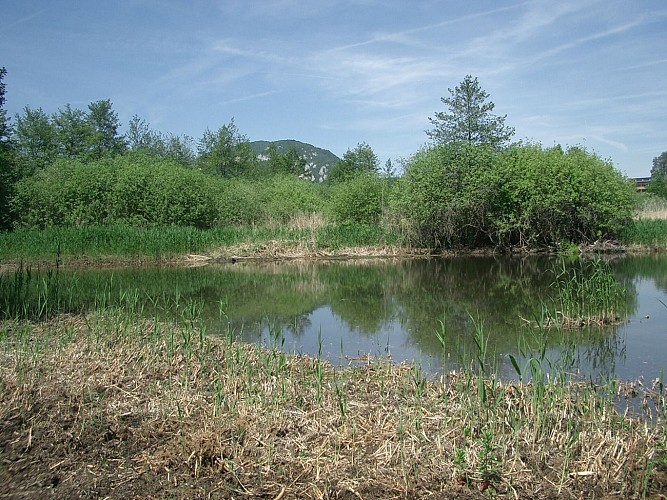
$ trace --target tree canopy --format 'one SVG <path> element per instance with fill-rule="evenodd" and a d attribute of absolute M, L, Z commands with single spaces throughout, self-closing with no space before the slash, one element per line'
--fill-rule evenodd
<path fill-rule="evenodd" d="M 228 124 L 222 126 L 215 132 L 207 129 L 198 145 L 198 156 L 195 164 L 204 172 L 218 174 L 226 177 L 247 176 L 256 173 L 257 159 L 249 144 L 247 137 L 241 134 L 232 119 Z"/>
<path fill-rule="evenodd" d="M 14 129 L 15 145 L 21 161 L 24 174 L 30 174 L 52 164 L 56 158 L 75 158 L 83 161 L 87 161 L 116 156 L 123 153 L 127 148 L 124 137 L 119 133 L 120 122 L 110 100 L 100 100 L 89 104 L 87 112 L 67 104 L 52 115 L 47 115 L 41 108 L 33 109 L 26 105 L 21 115 L 17 115 Z"/>
<path fill-rule="evenodd" d="M 655 177 L 659 175 L 666 176 L 667 174 L 667 150 L 658 156 L 653 159 L 652 163 L 651 176 Z"/>
<path fill-rule="evenodd" d="M 13 185 L 15 181 L 15 164 L 11 136 L 11 128 L 6 115 L 5 104 L 5 95 L 6 87 L 3 80 L 6 75 L 6 69 L 2 66 L 0 69 L 0 230 L 9 228 L 11 222 L 9 214 L 9 201 L 12 195 Z"/>
<path fill-rule="evenodd" d="M 331 183 L 341 182 L 349 179 L 360 173 L 378 173 L 380 166 L 378 158 L 371 146 L 364 142 L 360 142 L 354 149 L 348 149 L 343 156 L 342 160 L 332 167 L 328 175 L 327 180 Z"/>
<path fill-rule="evenodd" d="M 654 194 L 663 198 L 667 198 L 667 150 L 658 156 L 653 158 L 651 172 L 651 179 L 647 188 L 647 192 Z"/>
<path fill-rule="evenodd" d="M 285 152 L 281 152 L 279 148 L 274 144 L 271 144 L 267 150 L 268 162 L 268 174 L 293 174 L 297 176 L 304 174 L 307 162 L 306 161 L 295 147 L 291 147 Z"/>
<path fill-rule="evenodd" d="M 173 160 L 184 166 L 192 166 L 195 160 L 194 147 L 194 139 L 186 135 L 163 134 L 160 132 L 152 130 L 147 122 L 136 115 L 134 115 L 129 122 L 126 137 L 127 145 L 130 151 L 140 151 L 154 157 Z"/>
<path fill-rule="evenodd" d="M 508 143 L 514 134 L 514 128 L 505 125 L 506 116 L 497 116 L 492 114 L 495 104 L 487 100 L 489 96 L 480 86 L 477 78 L 467 75 L 461 83 L 454 89 L 448 89 L 450 97 L 440 99 L 447 107 L 447 111 L 440 111 L 435 113 L 434 117 L 429 117 L 429 121 L 433 124 L 434 128 L 425 132 L 437 144 L 447 144 L 452 142 L 461 141 L 476 145 L 488 145 L 496 149 L 500 148 Z"/>

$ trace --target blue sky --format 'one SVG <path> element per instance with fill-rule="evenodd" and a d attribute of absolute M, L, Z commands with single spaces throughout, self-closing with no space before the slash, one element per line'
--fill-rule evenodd
<path fill-rule="evenodd" d="M 214 130 L 232 120 L 250 140 L 298 139 L 330 150 L 339 156 L 362 141 L 370 144 L 383 162 L 408 157 L 427 142 L 428 117 L 445 108 L 440 100 L 468 74 L 475 75 L 496 106 L 494 113 L 507 116 L 506 123 L 516 128 L 516 138 L 537 141 L 545 145 L 581 145 L 612 161 L 627 176 L 649 175 L 652 158 L 667 150 L 667 3 L 663 0 L 484 0 L 480 1 L 392 0 L 226 0 L 222 1 L 120 0 L 111 2 L 0 0 L 0 66 L 6 66 L 7 109 L 12 117 L 27 105 L 50 113 L 67 104 L 84 109 L 92 101 L 110 98 L 124 126 L 134 114 L 148 121 L 153 129 L 200 138 L 206 128 Z"/>

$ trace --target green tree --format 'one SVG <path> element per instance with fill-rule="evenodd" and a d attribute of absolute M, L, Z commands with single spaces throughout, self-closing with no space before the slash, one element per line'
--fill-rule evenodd
<path fill-rule="evenodd" d="M 395 177 L 395 173 L 393 165 L 391 159 L 388 159 L 385 163 L 383 169 L 382 167 L 381 176 L 384 178 L 388 179 L 392 179 Z"/>
<path fill-rule="evenodd" d="M 492 221 L 496 240 L 501 246 L 553 246 L 565 242 L 578 243 L 616 237 L 631 217 L 636 199 L 633 187 L 611 163 L 579 147 L 572 147 L 564 151 L 560 146 L 545 149 L 540 145 L 514 145 L 501 153 L 498 174 L 501 178 L 492 212 L 489 217 Z"/>
<path fill-rule="evenodd" d="M 160 133 L 153 131 L 145 120 L 135 114 L 130 120 L 128 124 L 128 130 L 126 134 L 127 146 L 132 151 L 142 151 L 151 155 L 159 156 L 162 154 L 163 142 Z"/>
<path fill-rule="evenodd" d="M 284 153 L 280 151 L 275 144 L 271 144 L 267 150 L 268 162 L 268 170 L 270 174 L 289 174 L 298 176 L 304 173 L 306 165 L 306 161 L 295 147 L 290 147 L 288 151 Z"/>
<path fill-rule="evenodd" d="M 667 176 L 667 151 L 662 153 L 657 157 L 653 158 L 652 164 L 651 175 L 653 177 L 658 175 Z"/>
<path fill-rule="evenodd" d="M 495 104 L 487 100 L 490 95 L 480 87 L 477 79 L 468 74 L 461 83 L 454 90 L 448 89 L 451 96 L 440 100 L 448 107 L 447 111 L 436 112 L 434 118 L 428 117 L 434 128 L 425 133 L 437 144 L 445 144 L 456 141 L 462 141 L 475 145 L 488 145 L 497 150 L 507 144 L 514 134 L 514 128 L 505 125 L 506 116 L 496 116 L 492 114 Z"/>
<path fill-rule="evenodd" d="M 381 221 L 383 206 L 383 195 L 387 181 L 370 172 L 362 172 L 342 182 L 337 183 L 331 188 L 330 205 L 330 214 L 333 220 L 337 223 L 346 225 L 351 224 L 377 224 Z"/>
<path fill-rule="evenodd" d="M 297 217 L 307 217 L 314 213 L 321 213 L 323 206 L 323 197 L 321 193 L 322 186 L 299 178 L 292 173 L 276 174 L 260 183 L 253 182 L 255 191 L 260 198 L 260 202 L 268 219 L 276 222 L 287 223 Z"/>
<path fill-rule="evenodd" d="M 117 113 L 112 110 L 112 104 L 109 99 L 91 102 L 88 107 L 89 111 L 85 119 L 90 125 L 92 132 L 89 137 L 90 144 L 89 145 L 91 159 L 100 159 L 106 157 L 113 157 L 123 153 L 127 147 L 124 137 L 119 134 L 120 122 Z"/>
<path fill-rule="evenodd" d="M 76 108 L 72 108 L 70 104 L 66 104 L 64 108 L 59 109 L 53 116 L 52 121 L 55 126 L 57 139 L 59 146 L 59 156 L 66 158 L 71 158 L 88 159 L 90 155 L 90 146 L 92 142 L 95 131 L 88 120 L 85 112 Z"/>
<path fill-rule="evenodd" d="M 240 176 L 251 176 L 256 174 L 257 159 L 249 144 L 247 137 L 241 134 L 232 119 L 229 124 L 224 125 L 215 132 L 206 130 L 198 145 L 198 155 L 195 163 L 202 171 L 220 175 L 228 178 Z"/>
<path fill-rule="evenodd" d="M 194 165 L 195 160 L 194 145 L 194 141 L 192 137 L 185 135 L 176 135 L 169 133 L 163 138 L 165 146 L 165 158 L 176 162 L 183 166 L 190 167 Z"/>
<path fill-rule="evenodd" d="M 11 225 L 11 220 L 9 208 L 9 202 L 11 198 L 16 180 L 16 170 L 14 149 L 11 131 L 5 108 L 5 99 L 6 87 L 4 81 L 6 74 L 6 70 L 3 66 L 0 70 L 0 230 L 8 229 Z"/>
<path fill-rule="evenodd" d="M 85 112 L 67 105 L 51 116 L 47 115 L 41 108 L 35 109 L 25 106 L 22 116 L 17 114 L 15 132 L 17 149 L 25 174 L 31 174 L 53 164 L 57 158 L 75 158 L 85 162 L 122 154 L 126 149 L 125 139 L 118 132 L 120 125 L 117 114 L 113 111 L 110 100 L 102 100 L 91 103 L 88 107 L 89 111 Z"/>
<path fill-rule="evenodd" d="M 53 164 L 17 182 L 13 202 L 19 227 L 40 228 L 56 226 L 89 225 L 123 223 L 142 226 L 176 225 L 206 228 L 214 225 L 218 217 L 218 203 L 221 179 L 213 179 L 204 173 L 182 166 L 171 160 L 156 158 L 140 152 L 131 152 L 124 155 L 85 162 L 79 159 L 60 158 Z"/>
<path fill-rule="evenodd" d="M 634 191 L 626 179 L 610 163 L 580 148 L 573 147 L 565 151 L 559 146 L 546 149 L 539 145 L 514 145 L 499 152 L 488 146 L 476 146 L 463 142 L 454 142 L 443 146 L 432 146 L 417 153 L 407 162 L 405 175 L 399 180 L 393 193 L 393 207 L 414 243 L 430 247 L 473 246 L 493 246 L 503 250 L 515 246 L 539 247 L 559 245 L 564 242 L 578 243 L 617 236 L 632 215 L 635 201 Z"/>
<path fill-rule="evenodd" d="M 184 166 L 192 167 L 195 161 L 194 142 L 192 138 L 188 136 L 179 136 L 171 134 L 165 135 L 157 131 L 151 130 L 149 124 L 144 120 L 135 115 L 133 116 L 128 125 L 128 130 L 126 135 L 127 145 L 130 151 L 136 152 L 140 151 L 150 156 L 157 158 L 171 159 Z"/>
<path fill-rule="evenodd" d="M 667 151 L 652 159 L 651 179 L 646 191 L 667 199 Z"/>
<path fill-rule="evenodd" d="M 41 108 L 35 109 L 25 106 L 22 115 L 16 115 L 16 124 L 14 130 L 14 137 L 23 175 L 30 175 L 52 164 L 56 159 L 59 153 L 58 139 L 55 127 L 50 118 Z"/>
<path fill-rule="evenodd" d="M 488 215 L 493 207 L 499 183 L 497 171 L 497 153 L 488 145 L 477 146 L 461 141 L 424 148 L 406 162 L 404 175 L 393 187 L 392 208 L 406 225 L 408 236 L 416 245 L 433 248 L 489 245 L 492 241 L 492 229 Z"/>
<path fill-rule="evenodd" d="M 170 159 L 157 159 L 140 153 L 121 156 L 114 160 L 117 170 L 117 176 L 113 191 L 113 217 L 118 220 L 135 225 L 158 226 L 170 225 L 189 226 L 204 228 L 212 227 L 215 223 L 218 212 L 217 199 L 219 195 L 219 183 L 223 179 L 213 179 L 209 176 L 196 170 L 184 167 Z"/>
<path fill-rule="evenodd" d="M 667 199 L 667 179 L 665 175 L 657 174 L 652 176 L 650 180 L 645 192 L 653 194 L 662 198 Z"/>
<path fill-rule="evenodd" d="M 366 173 L 377 174 L 380 167 L 378 158 L 371 146 L 362 141 L 353 149 L 348 149 L 341 160 L 331 168 L 327 176 L 328 183 L 336 183 L 348 180 L 361 173 Z"/>

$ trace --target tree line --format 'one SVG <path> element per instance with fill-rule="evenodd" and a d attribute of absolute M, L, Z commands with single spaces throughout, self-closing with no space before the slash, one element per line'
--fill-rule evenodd
<path fill-rule="evenodd" d="M 436 248 L 459 246 L 542 246 L 614 236 L 632 215 L 634 196 L 629 182 L 607 161 L 581 148 L 542 147 L 538 144 L 512 142 L 514 129 L 505 124 L 506 116 L 495 116 L 493 103 L 476 78 L 469 75 L 442 100 L 445 109 L 428 118 L 433 128 L 425 132 L 431 142 L 401 162 L 402 174 L 397 176 L 389 159 L 382 169 L 373 148 L 362 141 L 329 170 L 325 183 L 317 184 L 298 178 L 304 173 L 305 161 L 296 150 L 268 149 L 268 161 L 260 162 L 233 120 L 214 131 L 207 129 L 200 139 L 157 132 L 138 116 L 131 118 L 125 135 L 120 133 L 120 122 L 110 100 L 92 102 L 85 111 L 67 105 L 49 116 L 40 108 L 25 107 L 11 125 L 5 111 L 4 67 L 0 76 L 0 159 L 1 163 L 0 222 L 3 228 L 122 223 L 137 225 L 188 225 L 202 228 L 234 224 L 284 223 L 297 215 L 317 212 L 334 224 L 379 224 L 402 233 L 407 244 Z"/>

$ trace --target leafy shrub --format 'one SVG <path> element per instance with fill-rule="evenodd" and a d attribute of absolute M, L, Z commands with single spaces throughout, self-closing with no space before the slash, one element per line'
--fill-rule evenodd
<path fill-rule="evenodd" d="M 216 180 L 200 172 L 185 168 L 169 160 L 152 158 L 139 154 L 130 154 L 110 160 L 100 160 L 84 164 L 76 160 L 60 160 L 18 183 L 12 207 L 17 217 L 17 226 L 43 228 L 53 226 L 94 225 L 120 222 L 135 225 L 178 225 L 200 227 L 210 227 L 215 223 L 217 214 L 216 193 Z"/>
<path fill-rule="evenodd" d="M 573 147 L 564 152 L 560 146 L 545 149 L 538 145 L 521 145 L 512 147 L 501 153 L 502 160 L 500 164 L 501 188 L 493 216 L 498 240 L 506 245 L 554 245 L 564 241 L 583 242 L 600 238 L 616 237 L 632 215 L 636 200 L 633 187 L 610 163 L 578 147 Z"/>
<path fill-rule="evenodd" d="M 360 173 L 344 181 L 334 185 L 331 190 L 331 196 L 329 202 L 329 209 L 332 219 L 339 224 L 378 224 L 382 215 L 382 197 L 384 180 L 372 173 Z"/>
<path fill-rule="evenodd" d="M 218 185 L 216 198 L 217 218 L 217 224 L 221 226 L 252 225 L 264 219 L 266 211 L 256 184 L 248 180 L 235 178 L 236 179 L 221 179 Z"/>
<path fill-rule="evenodd" d="M 55 226 L 82 225 L 107 223 L 112 217 L 112 188 L 114 181 L 114 175 L 107 161 L 102 161 L 85 164 L 77 160 L 60 159 L 51 166 L 43 169 L 32 176 L 23 179 L 17 183 L 15 196 L 12 202 L 12 207 L 18 226 L 40 228 Z"/>
<path fill-rule="evenodd" d="M 213 226 L 217 218 L 216 201 L 216 179 L 200 172 L 186 168 L 170 160 L 152 158 L 144 155 L 128 155 L 117 161 L 117 170 L 113 196 L 115 221 L 139 225 L 177 225 L 204 228 Z"/>
<path fill-rule="evenodd" d="M 498 153 L 484 146 L 452 143 L 444 146 L 434 146 L 420 151 L 409 160 L 405 175 L 397 184 L 393 200 L 395 211 L 409 227 L 411 242 L 432 247 L 463 245 L 492 245 L 506 248 L 514 245 L 543 246 L 556 245 L 564 242 L 581 242 L 599 238 L 616 236 L 631 217 L 636 198 L 630 184 L 610 163 L 576 146 L 564 152 L 559 146 L 545 149 L 538 145 L 516 145 Z"/>
<path fill-rule="evenodd" d="M 486 214 L 492 209 L 498 182 L 496 164 L 498 158 L 490 147 L 469 145 L 464 143 L 451 143 L 444 146 L 435 146 L 421 150 L 408 161 L 405 175 L 395 184 L 392 205 L 396 213 L 410 228 L 409 238 L 414 244 L 435 248 L 460 245 L 481 245 L 489 242 L 491 228 Z"/>
<path fill-rule="evenodd" d="M 292 217 L 303 214 L 308 214 L 322 210 L 323 198 L 320 185 L 301 179 L 293 175 L 276 175 L 259 185 L 263 198 L 267 218 L 286 223 Z"/>

